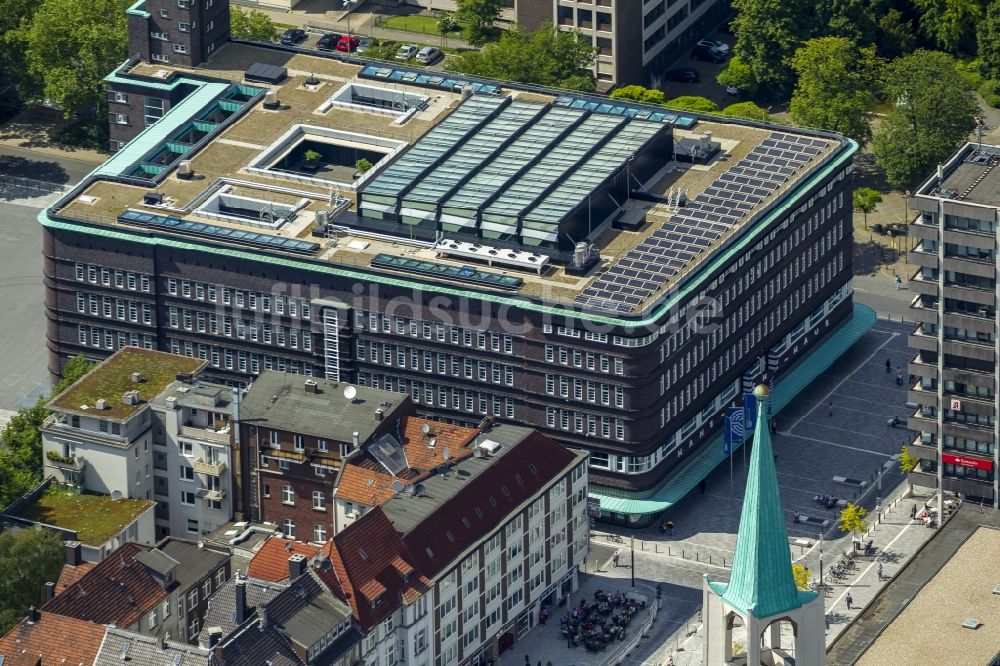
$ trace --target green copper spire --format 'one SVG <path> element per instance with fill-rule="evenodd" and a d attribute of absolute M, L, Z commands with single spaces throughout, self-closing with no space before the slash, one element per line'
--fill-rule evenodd
<path fill-rule="evenodd" d="M 730 582 L 725 587 L 714 585 L 726 602 L 735 609 L 761 617 L 773 616 L 799 607 L 813 595 L 804 595 L 797 590 L 792 573 L 788 539 L 782 511 L 770 436 L 767 405 L 771 393 L 765 385 L 759 385 L 754 390 L 758 411 L 745 494 Z"/>

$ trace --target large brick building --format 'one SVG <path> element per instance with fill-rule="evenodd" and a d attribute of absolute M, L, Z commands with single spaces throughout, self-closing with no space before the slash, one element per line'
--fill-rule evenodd
<path fill-rule="evenodd" d="M 51 372 L 76 353 L 102 358 L 121 346 L 142 345 L 206 360 L 210 377 L 243 385 L 268 369 L 408 395 L 419 416 L 475 427 L 484 417 L 534 427 L 568 445 L 589 450 L 592 479 L 605 496 L 646 497 L 720 432 L 722 415 L 761 375 L 778 376 L 851 316 L 851 208 L 853 143 L 839 136 L 762 124 L 678 115 L 653 106 L 608 104 L 604 98 L 521 90 L 515 83 L 450 79 L 335 56 L 229 43 L 196 69 L 132 59 L 108 77 L 109 90 L 142 90 L 128 98 L 133 116 L 152 98 L 167 100 L 171 109 L 42 216 Z M 604 517 L 622 521 L 649 520 L 647 507 L 623 506 Z M 375 166 L 362 176 L 355 168 L 362 156 Z"/>

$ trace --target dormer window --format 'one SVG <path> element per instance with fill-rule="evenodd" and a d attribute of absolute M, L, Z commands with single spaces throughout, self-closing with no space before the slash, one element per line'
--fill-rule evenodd
<path fill-rule="evenodd" d="M 409 573 L 403 573 L 402 576 L 402 580 L 404 584 L 409 582 L 410 577 Z"/>
<path fill-rule="evenodd" d="M 384 598 L 384 594 L 381 594 L 370 602 L 370 609 L 374 609 L 381 604 Z"/>

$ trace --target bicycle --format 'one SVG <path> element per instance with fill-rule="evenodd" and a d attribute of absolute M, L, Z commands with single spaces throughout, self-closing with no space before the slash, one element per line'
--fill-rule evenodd
<path fill-rule="evenodd" d="M 606 536 L 608 540 L 617 543 L 624 543 L 624 539 L 620 536 L 615 534 L 607 534 Z"/>

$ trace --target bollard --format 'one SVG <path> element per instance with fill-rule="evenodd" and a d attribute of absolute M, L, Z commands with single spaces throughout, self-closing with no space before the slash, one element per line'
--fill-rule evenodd
<path fill-rule="evenodd" d="M 668 556 L 672 556 L 672 549 L 668 544 Z"/>
<path fill-rule="evenodd" d="M 644 551 L 644 541 L 640 541 L 640 547 L 641 551 Z"/>
<path fill-rule="evenodd" d="M 699 552 L 696 551 L 696 562 L 699 561 L 700 561 L 700 556 Z"/>
<path fill-rule="evenodd" d="M 682 548 L 682 559 L 686 559 L 684 550 Z"/>
<path fill-rule="evenodd" d="M 712 556 L 710 553 L 710 559 L 709 563 L 712 564 Z"/>

